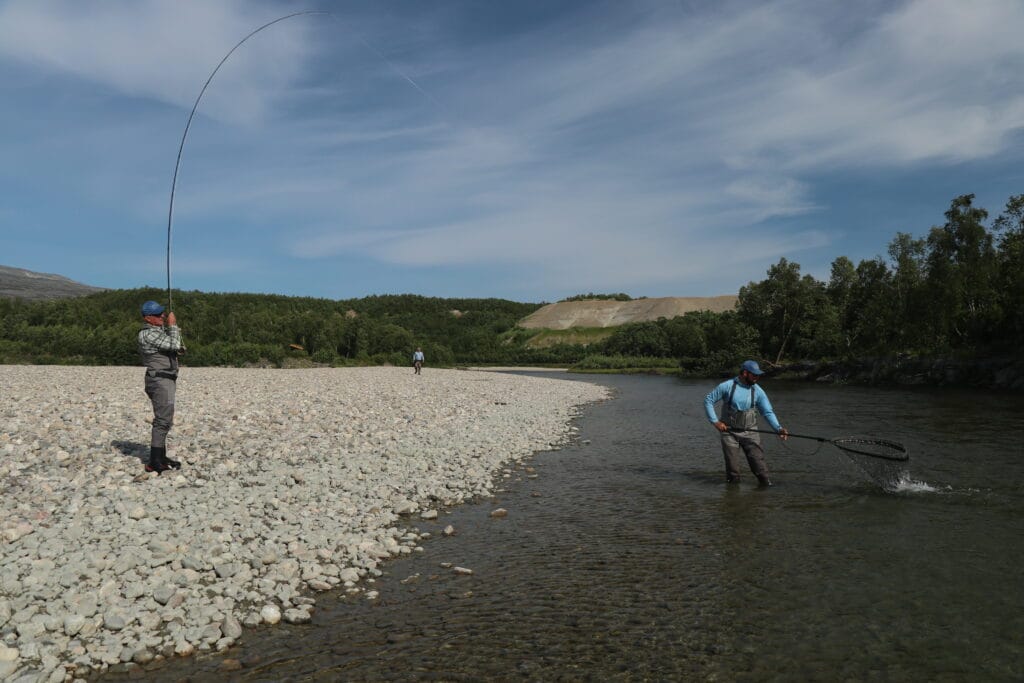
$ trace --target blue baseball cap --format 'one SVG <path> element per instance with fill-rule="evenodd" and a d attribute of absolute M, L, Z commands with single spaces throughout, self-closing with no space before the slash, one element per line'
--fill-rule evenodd
<path fill-rule="evenodd" d="M 164 312 L 164 307 L 158 303 L 150 300 L 143 303 L 141 310 L 143 316 L 155 316 L 160 315 Z"/>
<path fill-rule="evenodd" d="M 757 362 L 752 360 L 747 360 L 741 365 L 741 369 L 755 375 L 759 376 L 765 373 L 759 366 Z"/>

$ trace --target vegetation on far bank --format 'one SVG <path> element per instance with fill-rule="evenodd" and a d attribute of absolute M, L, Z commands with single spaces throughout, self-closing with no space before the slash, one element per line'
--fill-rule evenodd
<path fill-rule="evenodd" d="M 597 327 L 572 327 L 565 329 L 553 329 L 541 328 L 526 330 L 517 330 L 521 336 L 522 343 L 527 347 L 540 349 L 563 345 L 597 348 L 597 344 L 611 336 L 616 329 L 612 327 L 601 328 Z"/>
<path fill-rule="evenodd" d="M 429 365 L 496 365 L 569 366 L 578 371 L 677 371 L 690 375 L 712 375 L 735 369 L 744 358 L 757 358 L 770 367 L 799 359 L 834 360 L 898 355 L 974 357 L 1017 352 L 1024 344 L 1024 195 L 1011 197 L 1002 213 L 989 224 L 987 211 L 975 206 L 973 194 L 954 198 L 942 225 L 933 227 L 922 238 L 898 232 L 883 255 L 855 263 L 843 255 L 833 261 L 827 283 L 800 273 L 800 265 L 784 258 L 768 269 L 766 278 L 740 288 L 736 310 L 720 313 L 704 312 L 611 328 L 575 328 L 568 330 L 525 330 L 515 323 L 544 305 L 493 299 L 443 299 L 409 295 L 373 296 L 343 301 L 270 295 L 176 292 L 175 306 L 188 348 L 185 365 L 257 366 L 408 364 L 413 348 L 423 347 Z M 157 289 L 103 291 L 83 298 L 33 302 L 0 298 L 0 363 L 138 364 L 135 337 L 140 324 L 139 306 L 145 299 L 165 300 L 166 292 Z M 628 294 L 587 295 L 580 297 L 629 299 Z"/>

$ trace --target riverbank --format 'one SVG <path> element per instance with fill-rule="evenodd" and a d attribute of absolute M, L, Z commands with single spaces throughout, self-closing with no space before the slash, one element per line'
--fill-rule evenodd
<path fill-rule="evenodd" d="M 408 368 L 281 370 L 189 368 L 179 380 L 176 422 L 168 454 L 184 463 L 180 473 L 144 474 L 151 410 L 142 389 L 141 367 L 0 366 L 4 401 L 0 413 L 0 635 L 0 678 L 35 673 L 41 680 L 62 681 L 120 663 L 146 664 L 157 658 L 230 648 L 248 625 L 308 621 L 317 601 L 310 593 L 337 588 L 361 592 L 384 558 L 416 552 L 420 537 L 395 527 L 402 514 L 434 519 L 438 508 L 489 494 L 505 466 L 570 438 L 569 422 L 579 405 L 607 397 L 607 391 L 591 384 L 493 373 L 429 370 L 416 377 Z"/>
<path fill-rule="evenodd" d="M 924 385 L 987 388 L 1024 392 L 1024 360 L 1014 357 L 982 358 L 926 357 L 899 355 L 886 358 L 872 358 L 838 361 L 803 362 L 785 364 L 771 371 L 769 376 L 787 379 L 797 379 L 828 383 L 851 383 L 871 385 Z"/>
<path fill-rule="evenodd" d="M 885 358 L 869 358 L 848 360 L 804 361 L 784 363 L 773 367 L 768 363 L 762 363 L 769 377 L 773 378 L 842 384 L 846 383 L 870 386 L 907 386 L 922 385 L 973 388 L 985 388 L 1018 392 L 1024 391 L 1024 360 L 1014 357 L 965 358 L 947 357 L 923 357 L 904 354 Z M 659 366 L 649 358 L 636 359 L 643 362 L 631 367 L 624 361 L 620 367 L 586 367 L 578 364 L 569 368 L 567 372 L 583 374 L 636 374 L 667 375 L 696 380 L 730 376 L 728 371 L 710 377 L 705 374 L 686 371 L 677 366 Z"/>

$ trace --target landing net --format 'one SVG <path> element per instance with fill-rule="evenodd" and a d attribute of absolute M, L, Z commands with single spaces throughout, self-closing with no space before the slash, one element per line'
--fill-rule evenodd
<path fill-rule="evenodd" d="M 853 463 L 873 480 L 888 491 L 895 491 L 908 476 L 907 464 L 909 457 L 906 447 L 899 443 L 880 439 L 856 437 L 832 439 L 830 443 L 842 451 Z"/>
<path fill-rule="evenodd" d="M 791 447 L 788 441 L 783 442 L 787 448 L 802 456 L 813 456 L 826 443 L 832 444 L 839 449 L 865 473 L 887 490 L 892 491 L 897 490 L 902 482 L 907 480 L 909 476 L 906 466 L 910 455 L 902 443 L 870 437 L 851 436 L 831 439 L 817 436 L 789 433 L 789 439 L 804 439 L 819 442 L 812 452 L 803 452 Z M 771 434 L 775 431 L 756 429 L 729 429 L 736 434 L 746 431 Z"/>
<path fill-rule="evenodd" d="M 845 452 L 867 457 L 900 462 L 905 462 L 910 459 L 906 447 L 899 443 L 885 440 L 856 437 L 846 437 L 831 440 L 832 444 Z"/>

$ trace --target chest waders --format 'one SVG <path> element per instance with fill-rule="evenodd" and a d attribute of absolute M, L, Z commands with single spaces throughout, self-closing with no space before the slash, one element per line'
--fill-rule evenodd
<path fill-rule="evenodd" d="M 730 428 L 744 431 L 722 433 L 721 439 L 728 482 L 738 482 L 740 477 L 740 454 L 744 455 L 750 469 L 763 485 L 770 485 L 767 468 L 764 458 L 764 453 L 758 432 L 750 431 L 757 428 L 757 414 L 755 400 L 755 386 L 750 386 L 750 408 L 740 411 L 732 402 L 739 382 L 734 380 L 728 396 L 723 403 L 721 420 Z"/>
<path fill-rule="evenodd" d="M 732 429 L 744 431 L 756 429 L 757 425 L 757 415 L 755 405 L 755 387 L 750 385 L 750 408 L 741 411 L 734 405 L 733 398 L 735 394 L 738 382 L 734 380 L 728 396 L 723 405 L 722 414 L 722 420 Z M 745 437 L 759 442 L 759 436 L 757 432 L 749 432 Z"/>
<path fill-rule="evenodd" d="M 168 458 L 166 454 L 166 438 L 174 422 L 176 383 L 179 367 L 176 351 L 161 351 L 148 359 L 145 380 L 145 391 L 152 404 L 154 417 L 152 421 L 150 455 L 146 470 L 160 473 L 169 468 L 179 469 L 181 465 L 179 461 Z M 155 370 L 150 366 L 154 364 L 168 369 Z M 161 357 L 167 360 L 156 363 Z"/>

